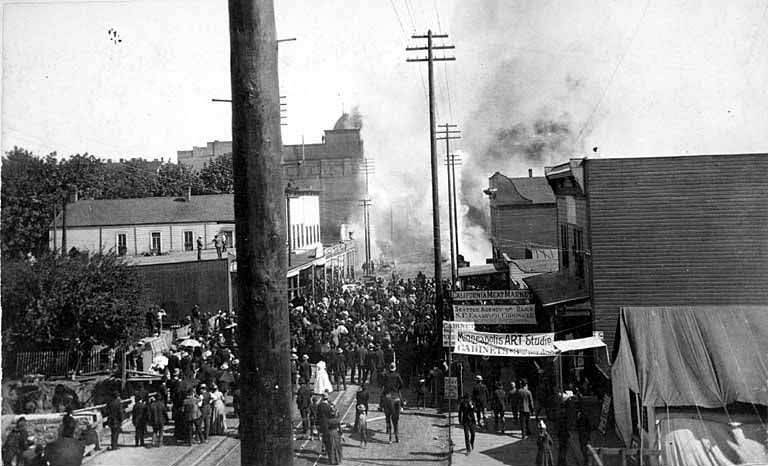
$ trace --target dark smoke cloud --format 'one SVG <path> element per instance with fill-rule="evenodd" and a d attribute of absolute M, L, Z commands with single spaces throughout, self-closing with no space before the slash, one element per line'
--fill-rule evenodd
<path fill-rule="evenodd" d="M 485 98 L 481 99 L 468 128 L 469 140 L 468 151 L 462 171 L 461 188 L 461 201 L 466 207 L 466 218 L 470 224 L 479 226 L 488 231 L 488 202 L 481 192 L 487 187 L 488 178 L 497 171 L 510 177 L 527 176 L 527 168 L 533 168 L 537 176 L 543 176 L 543 167 L 566 160 L 576 154 L 576 136 L 570 115 L 566 113 L 556 114 L 544 103 L 538 108 L 531 106 L 526 97 L 521 94 L 509 72 L 509 63 L 499 67 L 499 78 L 490 82 L 482 94 Z M 568 75 L 563 79 L 563 92 L 568 93 L 577 91 L 582 85 L 578 79 Z M 537 97 L 531 96 L 530 101 Z"/>

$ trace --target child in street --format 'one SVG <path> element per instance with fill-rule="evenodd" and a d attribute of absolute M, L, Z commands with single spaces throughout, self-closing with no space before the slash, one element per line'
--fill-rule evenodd
<path fill-rule="evenodd" d="M 361 404 L 357 406 L 358 417 L 357 418 L 357 422 L 360 435 L 360 447 L 366 447 L 368 440 L 367 417 L 366 410 L 364 405 Z"/>

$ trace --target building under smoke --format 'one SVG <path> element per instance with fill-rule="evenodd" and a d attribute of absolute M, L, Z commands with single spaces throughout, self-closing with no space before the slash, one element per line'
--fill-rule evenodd
<path fill-rule="evenodd" d="M 344 113 L 337 121 L 332 130 L 326 130 L 320 143 L 290 145 L 283 145 L 283 168 L 284 182 L 289 182 L 296 188 L 320 191 L 320 212 L 322 240 L 325 244 L 348 238 L 342 238 L 342 226 L 351 223 L 359 216 L 359 201 L 365 197 L 365 180 L 361 167 L 364 155 L 363 144 L 361 137 L 362 120 L 360 114 L 353 110 L 352 114 Z M 178 162 L 199 170 L 217 156 L 232 152 L 232 141 L 212 141 L 204 147 L 195 147 L 190 151 L 177 151 Z M 362 238 L 363 231 L 354 232 L 356 238 Z"/>

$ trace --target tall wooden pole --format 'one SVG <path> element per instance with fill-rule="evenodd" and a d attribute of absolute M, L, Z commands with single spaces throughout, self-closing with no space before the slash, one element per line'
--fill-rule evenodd
<path fill-rule="evenodd" d="M 240 428 L 241 462 L 243 466 L 280 466 L 293 464 L 291 413 L 290 342 L 286 295 L 286 228 L 281 163 L 280 103 L 279 99 L 274 9 L 272 0 L 229 0 L 234 190 L 239 305 L 237 311 L 241 374 L 240 382 L 241 400 Z"/>

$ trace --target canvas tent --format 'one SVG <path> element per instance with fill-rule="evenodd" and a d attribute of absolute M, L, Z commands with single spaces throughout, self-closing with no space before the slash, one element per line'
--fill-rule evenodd
<path fill-rule="evenodd" d="M 765 421 L 758 415 L 768 404 L 768 306 L 732 306 L 650 307 L 628 307 L 620 309 L 618 349 L 612 369 L 613 398 L 617 431 L 628 445 L 633 437 L 633 427 L 639 423 L 644 445 L 661 448 L 665 465 L 723 465 L 767 462 Z M 752 405 L 755 415 L 735 423 L 727 408 L 734 403 Z M 656 412 L 673 413 L 657 417 Z M 714 414 L 701 411 L 716 410 Z"/>

